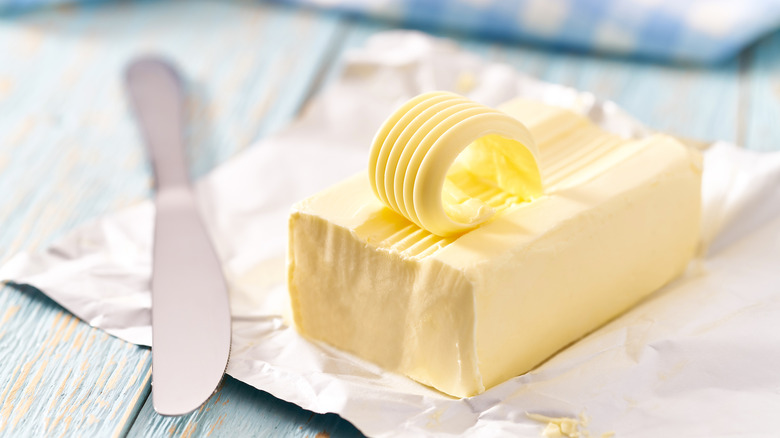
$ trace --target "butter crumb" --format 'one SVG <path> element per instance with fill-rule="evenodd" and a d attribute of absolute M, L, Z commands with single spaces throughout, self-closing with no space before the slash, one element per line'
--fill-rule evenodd
<path fill-rule="evenodd" d="M 559 425 L 555 423 L 549 423 L 542 433 L 542 436 L 549 438 L 560 438 L 564 437 L 563 433 Z"/>
<path fill-rule="evenodd" d="M 590 418 L 583 412 L 577 418 L 561 417 L 551 417 L 539 414 L 531 413 L 525 413 L 528 418 L 541 423 L 547 423 L 541 435 L 546 438 L 590 438 L 592 433 L 585 427 L 590 423 Z M 615 436 L 614 432 L 603 433 L 600 438 L 611 438 Z"/>
<path fill-rule="evenodd" d="M 550 417 L 538 414 L 526 413 L 526 415 L 531 419 L 543 423 L 547 423 L 547 425 L 541 435 L 548 438 L 581 438 L 580 423 L 576 418 L 560 417 Z"/>

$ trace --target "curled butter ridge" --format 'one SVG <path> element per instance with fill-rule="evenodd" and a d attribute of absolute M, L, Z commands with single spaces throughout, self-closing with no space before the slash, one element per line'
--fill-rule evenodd
<path fill-rule="evenodd" d="M 448 178 L 448 172 L 455 162 L 470 173 L 523 200 L 529 201 L 543 195 L 543 186 L 537 162 L 538 154 L 534 140 L 525 126 L 518 120 L 506 114 L 450 92 L 433 92 L 420 95 L 408 101 L 393 113 L 379 129 L 373 141 L 369 158 L 369 181 L 376 196 L 387 206 L 433 234 L 447 236 L 468 231 L 483 223 L 495 214 L 494 210 L 477 199 L 467 199 Z"/>

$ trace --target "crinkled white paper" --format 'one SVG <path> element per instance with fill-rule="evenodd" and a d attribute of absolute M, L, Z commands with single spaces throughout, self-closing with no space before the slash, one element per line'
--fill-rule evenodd
<path fill-rule="evenodd" d="M 634 437 L 739 435 L 762 436 L 779 434 L 775 419 L 780 410 L 780 154 L 757 154 L 721 142 L 705 151 L 703 194 L 703 257 L 693 262 L 687 274 L 622 316 L 556 355 L 537 369 L 470 399 L 455 399 L 334 350 L 305 341 L 289 325 L 285 264 L 287 215 L 291 204 L 365 168 L 369 144 L 377 127 L 396 106 L 415 94 L 434 89 L 455 90 L 491 106 L 521 95 L 576 109 L 606 128 L 630 136 L 643 136 L 648 132 L 610 102 L 597 101 L 592 95 L 524 77 L 505 65 L 488 63 L 446 42 L 408 31 L 375 35 L 364 48 L 350 52 L 341 78 L 310 105 L 300 120 L 211 172 L 197 187 L 204 215 L 224 263 L 230 286 L 233 317 L 233 345 L 228 374 L 314 412 L 337 412 L 370 436 L 428 435 L 469 432 L 487 436 L 539 436 L 544 426 L 528 418 L 526 412 L 573 418 L 584 412 L 591 420 L 588 428 L 593 435 L 610 431 Z M 132 343 L 151 345 L 149 279 L 150 275 L 153 208 L 149 201 L 81 226 L 42 254 L 19 254 L 0 269 L 0 278 L 34 285 L 82 319 Z"/>

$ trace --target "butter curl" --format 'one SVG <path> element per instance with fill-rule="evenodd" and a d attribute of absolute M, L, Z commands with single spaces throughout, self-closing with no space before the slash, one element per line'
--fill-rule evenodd
<path fill-rule="evenodd" d="M 420 95 L 406 102 L 389 117 L 379 129 L 373 141 L 368 166 L 370 184 L 377 197 L 387 206 L 421 227 L 436 235 L 447 236 L 462 233 L 476 227 L 490 219 L 497 211 L 478 199 L 467 197 L 450 176 L 454 168 L 467 172 L 525 201 L 535 199 L 543 194 L 543 186 L 537 162 L 538 155 L 535 143 L 528 129 L 518 120 L 502 112 L 477 103 L 457 94 L 446 92 L 432 92 Z"/>

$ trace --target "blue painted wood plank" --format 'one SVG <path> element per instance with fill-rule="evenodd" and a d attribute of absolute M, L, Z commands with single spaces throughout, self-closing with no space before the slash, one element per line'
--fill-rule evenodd
<path fill-rule="evenodd" d="M 235 437 L 254 436 L 259 437 L 272 436 L 321 438 L 334 437 L 356 437 L 363 436 L 355 427 L 335 414 L 320 415 L 304 410 L 293 404 L 285 402 L 228 376 L 217 391 L 202 408 L 195 412 L 181 417 L 162 417 L 155 413 L 151 405 L 151 397 L 145 404 L 129 433 L 129 437 L 168 436 L 175 437 L 199 437 L 222 436 Z"/>
<path fill-rule="evenodd" d="M 339 19 L 256 2 L 173 2 L 99 3 L 44 10 L 0 21 L 0 192 L 5 196 L 0 208 L 0 263 L 16 251 L 40 248 L 85 219 L 133 203 L 150 195 L 151 177 L 142 146 L 125 103 L 121 81 L 123 67 L 136 53 L 159 52 L 178 63 L 189 80 L 193 98 L 188 102 L 191 118 L 188 136 L 193 173 L 199 176 L 253 142 L 284 124 L 297 113 L 339 24 Z M 0 434 L 105 436 L 126 434 L 149 393 L 149 349 L 136 347 L 92 329 L 31 288 L 5 288 L 0 294 L 0 429 Z M 301 413 L 301 424 L 311 415 Z"/>
<path fill-rule="evenodd" d="M 748 148 L 761 151 L 780 150 L 780 31 L 775 33 L 761 40 L 746 53 L 744 74 L 745 94 L 743 102 L 744 118 L 740 141 L 744 143 Z"/>
<path fill-rule="evenodd" d="M 258 138 L 276 130 L 295 115 L 308 89 L 308 76 L 314 73 L 322 59 L 323 49 L 339 26 L 335 18 L 300 13 L 290 8 L 249 3 L 181 2 L 150 3 L 107 5 L 69 9 L 65 12 L 47 10 L 23 16 L 14 21 L 0 21 L 0 47 L 10 47 L 0 53 L 0 191 L 8 195 L 0 210 L 6 232 L 0 233 L 0 259 L 18 250 L 43 245 L 84 219 L 150 196 L 151 178 L 141 143 L 125 102 L 122 85 L 122 68 L 134 55 L 150 51 L 159 52 L 176 61 L 190 81 L 192 92 L 190 129 L 188 135 L 193 174 L 201 175 Z"/>
<path fill-rule="evenodd" d="M 150 365 L 151 359 L 148 348 L 136 346 L 114 338 L 81 322 L 34 288 L 27 286 L 17 286 L 0 289 L 0 411 L 0 436 L 118 436 L 124 434 L 149 393 Z"/>

